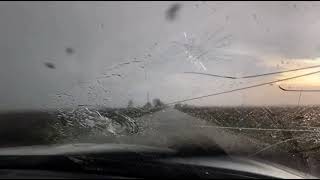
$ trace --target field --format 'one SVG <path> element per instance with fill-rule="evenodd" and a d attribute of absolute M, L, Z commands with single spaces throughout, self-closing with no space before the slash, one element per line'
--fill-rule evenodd
<path fill-rule="evenodd" d="M 140 128 L 144 126 L 135 119 L 160 110 L 163 108 L 151 108 L 147 109 L 141 108 L 95 108 L 82 106 L 72 109 L 66 109 L 51 111 L 10 112 L 0 114 L 0 147 L 8 147 L 13 146 L 53 144 L 76 142 L 83 137 L 95 136 L 102 133 L 105 137 L 119 135 L 128 135 L 138 133 Z"/>
<path fill-rule="evenodd" d="M 272 144 L 286 141 L 276 146 L 285 146 L 292 152 L 317 152 L 320 147 L 320 132 L 318 127 L 320 127 L 320 106 L 310 106 L 266 107 L 196 107 L 184 105 L 185 106 L 174 106 L 178 110 L 213 124 L 219 128 L 224 128 L 235 133 L 241 133 L 265 143 Z M 105 117 L 109 120 L 113 120 L 120 126 L 124 127 L 123 133 L 127 135 L 138 133 L 143 122 L 139 122 L 139 117 L 161 110 L 161 108 L 155 108 L 146 110 L 141 108 L 108 108 L 92 109 L 85 107 L 69 110 L 63 110 L 47 112 L 24 112 L 6 113 L 0 114 L 0 146 L 43 144 L 59 143 L 62 140 L 75 140 L 79 137 L 93 133 L 98 133 L 105 130 L 108 122 L 99 116 Z"/>
<path fill-rule="evenodd" d="M 260 156 L 267 152 L 281 152 L 288 153 L 303 160 L 302 166 L 311 169 L 312 173 L 320 171 L 320 128 L 320 106 L 311 106 L 251 107 L 198 107 L 186 105 L 176 105 L 174 108 L 197 119 L 205 120 L 209 126 L 229 131 L 235 134 L 244 135 L 268 145 L 264 148 L 252 155 Z M 51 112 L 24 112 L 4 113 L 0 114 L 0 147 L 30 145 L 53 144 L 68 142 L 75 142 L 84 137 L 102 135 L 105 137 L 128 136 L 139 133 L 147 123 L 141 121 L 140 117 L 150 115 L 163 109 L 164 108 L 153 108 L 149 109 L 137 108 L 98 108 L 80 107 L 75 109 L 50 111 Z"/>
<path fill-rule="evenodd" d="M 237 133 L 241 133 L 267 143 L 273 144 L 283 140 L 298 138 L 287 143 L 297 148 L 295 142 L 306 143 L 309 145 L 313 145 L 320 141 L 319 137 L 318 128 L 320 128 L 320 106 L 309 106 L 299 107 L 295 106 L 281 107 L 200 107 L 186 106 L 178 107 L 176 106 L 177 109 L 192 116 L 211 122 L 217 126 L 223 128 L 233 131 Z M 303 145 L 305 151 L 308 146 Z M 299 140 L 300 136 L 303 140 Z"/>
<path fill-rule="evenodd" d="M 263 152 L 280 152 L 289 153 L 293 156 L 298 156 L 305 161 L 304 164 L 310 168 L 319 171 L 320 167 L 320 118 L 320 106 L 312 106 L 262 107 L 197 107 L 185 105 L 177 105 L 175 108 L 190 115 L 210 122 L 216 126 L 216 128 L 222 128 L 237 134 L 242 134 L 270 145 L 255 154 L 256 155 Z"/>
<path fill-rule="evenodd" d="M 241 133 L 265 143 L 272 144 L 287 141 L 278 146 L 288 146 L 291 152 L 316 152 L 320 146 L 320 131 L 318 131 L 320 126 L 320 106 L 306 106 L 296 107 L 292 106 L 286 107 L 194 107 L 185 105 L 174 107 L 180 111 L 211 123 L 218 127 L 237 133 Z M 87 135 L 91 132 L 97 132 L 106 128 L 107 121 L 99 117 L 102 116 L 110 120 L 113 120 L 121 126 L 125 126 L 125 133 L 128 135 L 139 132 L 139 127 L 143 126 L 143 122 L 139 122 L 139 117 L 161 110 L 161 108 L 155 108 L 147 110 L 140 108 L 114 108 L 92 109 L 84 107 L 73 110 L 65 110 L 46 112 L 24 112 L 6 113 L 0 114 L 0 146 L 20 145 L 56 143 L 64 139 L 76 139 L 81 135 Z"/>

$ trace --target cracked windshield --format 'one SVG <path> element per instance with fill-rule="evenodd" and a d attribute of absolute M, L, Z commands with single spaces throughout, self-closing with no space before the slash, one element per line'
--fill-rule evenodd
<path fill-rule="evenodd" d="M 131 144 L 170 148 L 177 148 L 186 144 L 196 145 L 204 149 L 214 146 L 223 149 L 227 154 L 265 159 L 316 175 L 320 175 L 320 41 L 319 37 L 320 23 L 320 2 L 204 2 L 197 2 L 0 2 L 0 51 L 1 55 L 0 76 L 0 148 L 24 146 L 87 143 Z"/>

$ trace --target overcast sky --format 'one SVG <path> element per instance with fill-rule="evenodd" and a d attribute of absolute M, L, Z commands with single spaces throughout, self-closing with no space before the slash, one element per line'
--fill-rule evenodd
<path fill-rule="evenodd" d="M 204 95 L 320 70 L 320 68 L 253 79 L 239 80 L 222 79 L 205 76 L 182 73 L 190 71 L 236 76 L 263 73 L 320 64 L 320 7 L 318 2 L 153 2 L 0 2 L 0 53 L 1 57 L 0 76 L 0 110 L 6 110 L 51 108 L 86 104 L 112 106 L 125 106 L 131 98 L 136 105 L 146 104 L 148 91 L 151 99 L 160 98 L 166 103 Z M 256 105 L 297 104 L 299 94 L 280 91 L 276 84 L 223 95 L 185 102 L 189 104 L 204 105 Z M 320 73 L 312 76 L 280 83 L 287 88 L 320 89 Z M 319 104 L 320 93 L 302 93 L 301 104 Z M 168 10 L 173 9 L 171 13 L 172 18 L 168 18 Z"/>

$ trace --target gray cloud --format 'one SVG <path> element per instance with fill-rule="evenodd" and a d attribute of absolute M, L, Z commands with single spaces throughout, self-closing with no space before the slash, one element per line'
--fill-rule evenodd
<path fill-rule="evenodd" d="M 209 73 L 232 75 L 251 74 L 276 70 L 276 66 L 265 66 L 267 58 L 315 58 L 319 56 L 320 46 L 318 35 L 320 24 L 319 3 L 311 2 L 272 2 L 266 3 L 240 2 L 180 2 L 184 6 L 179 11 L 179 19 L 169 23 L 166 19 L 166 11 L 172 3 L 166 2 L 97 2 L 93 3 L 85 2 L 0 2 L 0 52 L 1 56 L 0 77 L 0 109 L 35 109 L 46 106 L 69 106 L 73 98 L 61 97 L 59 102 L 55 94 L 65 92 L 72 95 L 76 103 L 104 104 L 108 106 L 124 106 L 130 98 L 139 104 L 145 103 L 147 91 L 154 97 L 160 97 L 167 102 L 199 95 L 236 86 L 240 86 L 239 82 L 225 81 L 181 74 L 185 71 L 205 71 Z M 243 97 L 236 94 L 202 100 L 199 104 L 235 104 L 243 102 Z M 268 87 L 264 93 L 274 93 L 266 102 L 280 102 L 279 95 Z M 197 57 L 206 68 L 206 71 L 190 56 Z M 53 63 L 56 69 L 49 69 L 43 65 L 48 62 Z M 253 103 L 262 102 L 256 97 L 250 100 L 246 97 L 247 101 Z M 119 66 L 116 65 L 140 60 L 140 63 L 131 63 Z M 104 77 L 99 84 L 96 77 Z M 175 40 L 183 45 L 174 45 Z M 281 101 L 286 102 L 285 96 Z"/>

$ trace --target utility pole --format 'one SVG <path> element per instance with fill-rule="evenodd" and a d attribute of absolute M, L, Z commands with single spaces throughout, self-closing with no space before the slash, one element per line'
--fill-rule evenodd
<path fill-rule="evenodd" d="M 302 90 L 300 90 L 298 102 L 298 107 L 300 104 L 302 92 Z"/>
<path fill-rule="evenodd" d="M 144 61 L 144 66 L 143 70 L 144 69 L 145 80 L 147 83 L 147 73 L 146 68 L 146 64 Z M 149 95 L 149 91 L 147 91 L 147 103 L 150 102 Z"/>

